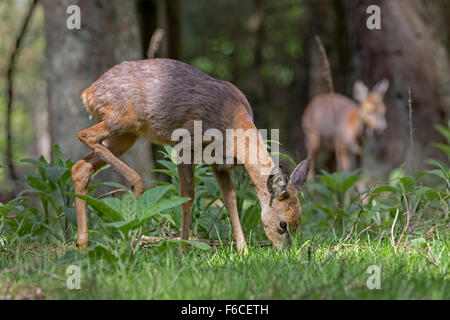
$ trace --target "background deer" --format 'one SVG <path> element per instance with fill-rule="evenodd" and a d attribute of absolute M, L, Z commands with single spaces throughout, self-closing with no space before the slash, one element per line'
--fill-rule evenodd
<path fill-rule="evenodd" d="M 171 140 L 172 131 L 183 127 L 193 134 L 193 121 L 202 121 L 203 131 L 214 127 L 225 134 L 225 129 L 257 130 L 253 122 L 252 110 L 245 96 L 231 83 L 215 79 L 193 67 L 178 61 L 167 59 L 151 59 L 141 61 L 123 62 L 108 71 L 82 93 L 81 98 L 88 112 L 97 118 L 99 123 L 78 133 L 78 138 L 93 151 L 79 161 L 72 167 L 72 176 L 77 194 L 86 195 L 89 181 L 93 173 L 107 163 L 127 179 L 138 197 L 143 193 L 144 189 L 140 175 L 117 158 L 129 149 L 139 137 L 148 138 L 152 143 L 174 145 L 178 143 Z M 298 191 L 305 182 L 309 167 L 309 160 L 302 161 L 294 170 L 288 180 L 275 165 L 263 143 L 262 136 L 258 132 L 256 143 L 259 149 L 258 158 L 263 165 L 250 163 L 245 155 L 249 147 L 249 141 L 243 144 L 234 144 L 234 157 L 244 165 L 256 189 L 262 210 L 261 217 L 267 236 L 277 248 L 290 246 L 290 233 L 295 231 L 300 221 L 301 209 L 298 197 Z M 246 252 L 247 248 L 237 211 L 236 198 L 229 165 L 213 164 L 212 168 L 229 214 L 238 251 Z M 188 239 L 191 221 L 191 210 L 194 198 L 194 164 L 178 164 L 181 196 L 192 198 L 182 205 L 181 239 Z M 82 247 L 87 246 L 88 240 L 86 210 L 86 201 L 76 198 L 76 204 L 78 235 L 78 244 Z"/>
<path fill-rule="evenodd" d="M 354 85 L 354 99 L 359 102 L 359 105 L 352 100 L 340 94 L 321 94 L 317 96 L 309 103 L 302 116 L 302 125 L 306 140 L 307 151 L 311 158 L 311 163 L 310 178 L 314 173 L 314 162 L 321 147 L 335 151 L 337 158 L 338 169 L 346 172 L 350 171 L 351 154 L 355 155 L 359 157 L 362 152 L 362 147 L 363 137 L 371 135 L 373 131 L 380 133 L 386 129 L 387 125 L 385 117 L 386 108 L 383 102 L 383 98 L 389 86 L 389 81 L 385 79 L 376 84 L 371 91 L 360 81 L 356 81 Z"/>

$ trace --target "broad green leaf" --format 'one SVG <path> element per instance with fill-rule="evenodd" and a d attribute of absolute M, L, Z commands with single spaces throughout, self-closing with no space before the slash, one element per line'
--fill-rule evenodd
<path fill-rule="evenodd" d="M 26 158 L 28 159 L 21 159 L 20 161 L 25 163 L 29 163 L 39 167 L 43 167 L 46 168 L 48 167 L 48 163 L 47 162 L 43 162 L 35 159 L 30 159 Z"/>
<path fill-rule="evenodd" d="M 440 143 L 433 143 L 432 145 L 438 148 L 443 151 L 443 152 L 449 156 L 450 156 L 450 145 L 448 145 Z"/>
<path fill-rule="evenodd" d="M 442 172 L 446 178 L 447 179 L 449 179 L 450 177 L 450 168 L 446 167 L 438 161 L 433 159 L 429 159 L 428 162 L 429 163 L 433 165 L 438 167 Z"/>
<path fill-rule="evenodd" d="M 413 178 L 408 176 L 406 176 L 399 179 L 401 185 L 404 192 L 410 192 L 414 191 L 414 189 L 415 183 Z"/>
<path fill-rule="evenodd" d="M 145 191 L 137 201 L 138 203 L 138 211 L 142 212 L 142 211 L 160 200 L 169 190 L 174 189 L 174 185 L 168 185 L 164 186 L 157 186 Z"/>
<path fill-rule="evenodd" d="M 0 203 L 0 216 L 4 217 L 8 215 L 15 207 L 11 205 L 4 205 Z"/>
<path fill-rule="evenodd" d="M 176 169 L 176 164 L 175 164 L 172 162 L 164 160 L 158 160 L 157 162 L 166 168 L 170 170 L 172 169 Z"/>
<path fill-rule="evenodd" d="M 45 192 L 46 192 L 46 185 L 44 181 L 43 181 L 39 178 L 31 176 L 30 175 L 27 179 L 27 183 L 32 187 L 40 191 Z"/>
<path fill-rule="evenodd" d="M 217 221 L 215 222 L 209 234 L 209 238 L 214 239 L 219 239 L 228 238 L 230 235 L 231 228 L 230 225 L 225 223 L 221 221 L 217 222 Z"/>
<path fill-rule="evenodd" d="M 120 212 L 121 208 L 121 201 L 119 198 L 113 197 L 107 197 L 100 200 L 102 201 L 115 210 L 119 212 Z"/>
<path fill-rule="evenodd" d="M 123 219 L 120 213 L 111 207 L 104 201 L 99 200 L 90 196 L 85 196 L 69 192 L 66 194 L 85 200 L 91 207 L 111 221 L 119 221 L 123 220 Z"/>
<path fill-rule="evenodd" d="M 55 185 L 62 176 L 68 169 L 64 167 L 48 167 L 46 170 L 46 176 L 48 180 L 49 181 Z"/>
<path fill-rule="evenodd" d="M 438 131 L 446 138 L 447 142 L 449 142 L 450 144 L 450 127 L 449 128 L 447 128 L 439 124 L 436 124 L 435 127 L 436 130 Z M 449 121 L 449 126 L 450 126 L 450 122 Z"/>
<path fill-rule="evenodd" d="M 206 177 L 202 176 L 204 177 L 198 177 L 202 183 L 203 183 L 210 195 L 215 196 L 216 196 L 219 190 L 215 179 L 213 178 L 215 177 Z"/>
<path fill-rule="evenodd" d="M 117 229 L 126 234 L 129 230 L 137 228 L 142 225 L 144 221 L 140 221 L 137 219 L 132 219 L 134 220 L 122 221 L 118 221 L 104 224 L 107 225 L 105 226 L 112 227 L 117 228 Z"/>
<path fill-rule="evenodd" d="M 162 154 L 173 163 L 176 164 L 176 150 L 172 147 L 168 145 L 163 145 L 165 152 L 161 151 Z"/>
<path fill-rule="evenodd" d="M 383 185 L 376 188 L 371 192 L 374 194 L 379 194 L 377 193 L 387 192 L 398 193 L 399 191 L 399 189 L 393 186 L 387 185 Z"/>
<path fill-rule="evenodd" d="M 64 162 L 61 151 L 59 145 L 56 144 L 53 146 L 52 159 L 50 163 L 51 166 L 64 166 Z"/>
<path fill-rule="evenodd" d="M 331 189 L 335 191 L 336 189 L 337 191 L 337 184 L 336 177 L 331 176 L 333 175 L 325 174 L 324 174 L 319 177 L 319 178 L 322 182 L 323 183 Z"/>
<path fill-rule="evenodd" d="M 143 212 L 141 213 L 140 220 L 144 220 L 150 217 L 154 214 L 156 213 L 160 213 L 165 210 L 175 207 L 180 206 L 181 204 L 186 202 L 190 200 L 190 198 L 184 197 L 180 197 L 174 196 L 174 197 L 167 199 L 161 201 L 149 207 Z"/>
<path fill-rule="evenodd" d="M 447 181 L 446 177 L 442 171 L 440 170 L 434 169 L 436 170 L 431 170 L 426 172 L 427 174 L 431 174 L 440 177 L 438 178 L 442 178 L 445 181 Z"/>
<path fill-rule="evenodd" d="M 450 197 L 450 194 L 441 190 L 424 186 L 423 186 L 417 190 L 416 195 L 418 196 L 422 195 L 426 195 L 429 199 L 434 200 L 445 200 Z"/>
<path fill-rule="evenodd" d="M 350 177 L 345 179 L 339 187 L 340 192 L 343 194 L 345 194 L 348 189 L 350 188 L 358 181 L 359 177 L 360 176 L 356 175 L 354 176 L 350 176 Z"/>
<path fill-rule="evenodd" d="M 137 211 L 136 209 L 137 207 L 136 202 L 137 204 L 136 196 L 132 193 L 127 193 L 123 195 L 121 203 L 121 209 L 120 211 L 124 219 L 128 221 L 134 219 L 136 216 Z"/>
<path fill-rule="evenodd" d="M 176 177 L 178 176 L 174 173 L 168 170 L 164 169 L 154 169 L 150 171 L 155 172 L 163 173 L 170 176 L 175 178 Z"/>

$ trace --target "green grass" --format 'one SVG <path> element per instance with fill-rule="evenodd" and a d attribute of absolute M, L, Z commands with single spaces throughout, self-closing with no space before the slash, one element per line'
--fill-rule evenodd
<path fill-rule="evenodd" d="M 63 260 L 64 253 L 75 247 L 37 244 L 16 246 L 14 251 L 0 251 L 0 295 L 1 299 L 35 298 L 58 299 L 446 299 L 450 298 L 448 239 L 436 233 L 428 242 L 438 262 L 434 261 L 428 247 L 400 248 L 396 256 L 389 238 L 350 240 L 345 244 L 339 240 L 308 239 L 286 251 L 279 251 L 270 247 L 260 248 L 252 245 L 247 256 L 238 255 L 232 244 L 205 251 L 194 249 L 183 255 L 176 246 L 157 253 L 148 249 L 139 249 L 134 258 L 113 263 L 81 257 L 77 262 L 70 262 L 81 267 L 81 290 L 69 290 L 66 286 L 66 270 L 68 263 Z M 366 283 L 370 275 L 366 270 L 371 264 L 381 267 L 381 289 L 368 290 Z"/>
<path fill-rule="evenodd" d="M 90 247 L 82 252 L 75 247 L 76 223 L 73 188 L 69 173 L 74 162 L 64 159 L 56 145 L 52 161 L 27 159 L 37 169 L 26 178 L 30 187 L 8 203 L 0 205 L 0 299 L 333 299 L 450 299 L 449 242 L 450 169 L 447 164 L 428 160 L 434 169 L 409 175 L 401 169 L 393 170 L 384 184 L 371 183 L 362 194 L 354 187 L 357 181 L 365 181 L 366 177 L 355 173 L 322 173 L 304 187 L 299 195 L 302 206 L 301 235 L 296 237 L 291 250 L 281 251 L 252 242 L 247 256 L 239 255 L 231 242 L 212 248 L 198 241 L 191 241 L 192 249 L 184 254 L 179 250 L 180 241 L 165 241 L 151 248 L 140 248 L 134 241 L 139 235 L 169 237 L 179 234 L 182 212 L 180 204 L 188 199 L 180 198 L 176 165 L 171 158 L 171 149 L 166 147 L 160 170 L 172 178 L 170 182 L 159 181 L 157 186 L 147 190 L 138 200 L 128 188 L 115 183 L 102 183 L 107 186 L 126 190 L 122 196 L 98 199 L 93 193 L 100 184 L 92 185 L 86 200 L 88 204 Z M 221 195 L 208 166 L 197 165 L 195 170 L 196 194 L 193 208 L 191 236 L 204 240 L 231 238 L 231 225 L 226 211 L 212 205 Z M 235 171 L 237 201 L 244 233 L 256 241 L 267 240 L 260 222 L 260 206 L 247 175 Z M 81 274 L 81 290 L 67 289 L 67 268 L 71 265 L 79 266 Z M 375 276 L 367 270 L 374 266 L 380 271 L 380 289 L 369 290 L 367 281 Z M 450 137 L 450 128 L 442 131 Z"/>

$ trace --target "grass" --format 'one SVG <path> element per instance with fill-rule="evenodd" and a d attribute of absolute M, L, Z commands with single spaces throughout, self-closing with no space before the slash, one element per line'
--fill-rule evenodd
<path fill-rule="evenodd" d="M 99 199 L 92 193 L 102 184 L 92 185 L 87 201 L 90 219 L 90 247 L 82 252 L 75 247 L 76 223 L 74 196 L 70 173 L 73 162 L 62 157 L 56 145 L 52 161 L 25 159 L 36 167 L 36 171 L 27 177 L 30 187 L 6 204 L 0 204 L 0 299 L 379 299 L 450 299 L 449 240 L 450 169 L 446 164 L 428 160 L 433 169 L 408 176 L 402 169 L 393 169 L 386 184 L 373 183 L 361 194 L 355 187 L 356 182 L 364 178 L 355 173 L 322 173 L 299 194 L 303 215 L 299 234 L 290 250 L 280 251 L 270 247 L 261 247 L 254 241 L 267 240 L 261 225 L 259 205 L 248 176 L 235 173 L 238 208 L 245 234 L 252 239 L 248 256 L 238 255 L 233 243 L 222 242 L 221 246 L 211 247 L 199 241 L 191 241 L 192 249 L 184 255 L 179 249 L 180 241 L 164 241 L 150 248 L 142 248 L 133 240 L 140 235 L 169 237 L 179 233 L 182 213 L 180 204 L 188 199 L 179 198 L 179 184 L 176 165 L 167 146 L 164 160 L 158 161 L 165 169 L 158 170 L 172 177 L 170 182 L 160 182 L 137 199 L 129 189 L 116 183 L 102 183 L 126 191 L 122 196 Z M 221 196 L 209 168 L 198 164 L 195 171 L 196 191 L 192 221 L 192 236 L 207 240 L 231 238 L 231 225 L 226 211 L 211 205 Z M 78 266 L 81 276 L 81 289 L 69 290 L 67 280 L 74 277 L 65 273 L 68 267 Z M 371 270 L 379 270 L 380 289 L 370 290 L 367 284 L 378 278 Z M 450 144 L 450 123 L 448 128 L 440 128 Z M 440 145 L 442 150 L 450 157 L 448 145 Z"/>
<path fill-rule="evenodd" d="M 0 298 L 5 299 L 38 298 L 53 299 L 449 299 L 450 290 L 448 239 L 436 234 L 428 242 L 438 262 L 434 261 L 429 249 L 416 247 L 400 248 L 396 256 L 388 236 L 377 239 L 352 239 L 346 243 L 336 239 L 327 240 L 311 239 L 304 240 L 301 245 L 299 240 L 289 251 L 279 251 L 269 247 L 261 248 L 251 244 L 248 256 L 240 256 L 231 244 L 205 251 L 194 249 L 183 255 L 177 247 L 157 253 L 149 249 L 140 249 L 134 258 L 110 264 L 102 260 L 90 260 L 83 256 L 76 262 L 70 262 L 81 267 L 81 290 L 69 290 L 66 286 L 66 269 L 68 264 L 63 253 L 74 249 L 73 245 L 22 244 L 15 247 L 14 251 L 0 252 Z M 366 283 L 371 274 L 367 273 L 367 268 L 372 265 L 380 266 L 380 289 L 368 290 Z"/>

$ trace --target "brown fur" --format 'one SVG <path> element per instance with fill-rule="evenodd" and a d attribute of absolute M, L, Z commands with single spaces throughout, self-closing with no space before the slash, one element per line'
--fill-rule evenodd
<path fill-rule="evenodd" d="M 311 166 L 313 166 L 315 158 L 321 147 L 335 151 L 338 157 L 339 169 L 343 171 L 350 171 L 350 155 L 360 155 L 363 147 L 358 144 L 358 139 L 367 132 L 370 134 L 374 130 L 383 131 L 386 127 L 385 113 L 386 108 L 383 102 L 383 97 L 388 87 L 389 83 L 386 79 L 376 85 L 371 92 L 359 80 L 355 84 L 355 97 L 360 102 L 360 106 L 352 100 L 340 94 L 321 94 L 315 97 L 308 105 L 302 117 L 302 126 L 306 138 L 305 142 L 311 159 Z M 314 173 L 313 167 L 310 171 L 310 178 Z"/>
<path fill-rule="evenodd" d="M 144 191 L 141 176 L 116 157 L 130 148 L 138 137 L 142 136 L 154 143 L 174 145 L 178 142 L 171 141 L 172 132 L 176 129 L 183 128 L 189 130 L 192 137 L 194 120 L 201 120 L 203 131 L 212 128 L 219 129 L 225 135 L 226 129 L 256 130 L 250 105 L 244 95 L 231 83 L 216 79 L 184 63 L 168 59 L 153 59 L 149 60 L 124 62 L 110 69 L 81 94 L 81 98 L 88 112 L 98 119 L 98 124 L 80 132 L 79 139 L 94 151 L 86 157 L 77 162 L 72 169 L 72 176 L 75 186 L 75 193 L 86 194 L 90 177 L 103 163 L 107 163 L 129 180 L 137 197 Z M 275 199 L 273 206 L 268 205 L 270 196 L 266 186 L 268 175 L 274 164 L 258 132 L 258 147 L 262 150 L 259 154 L 262 165 L 249 163 L 245 158 L 238 159 L 246 168 L 255 186 L 263 209 L 261 216 L 268 237 L 276 247 L 286 246 L 290 241 L 290 234 L 279 230 L 280 222 L 284 221 L 292 233 L 297 228 L 301 214 L 297 193 L 301 185 L 288 185 L 289 195 L 286 199 Z M 213 170 L 223 195 L 224 202 L 231 220 L 237 247 L 240 252 L 247 252 L 245 240 L 239 220 L 236 203 L 236 197 L 228 165 L 213 165 Z M 182 164 L 178 166 L 181 194 L 194 200 L 193 165 Z M 78 244 L 83 247 L 87 245 L 86 202 L 78 198 L 76 204 L 78 223 Z M 189 239 L 192 200 L 183 204 L 182 239 Z M 239 158 L 239 151 L 249 150 L 249 141 L 241 144 L 235 143 L 234 149 L 235 157 Z M 292 181 L 304 181 L 305 170 L 296 170 Z"/>

